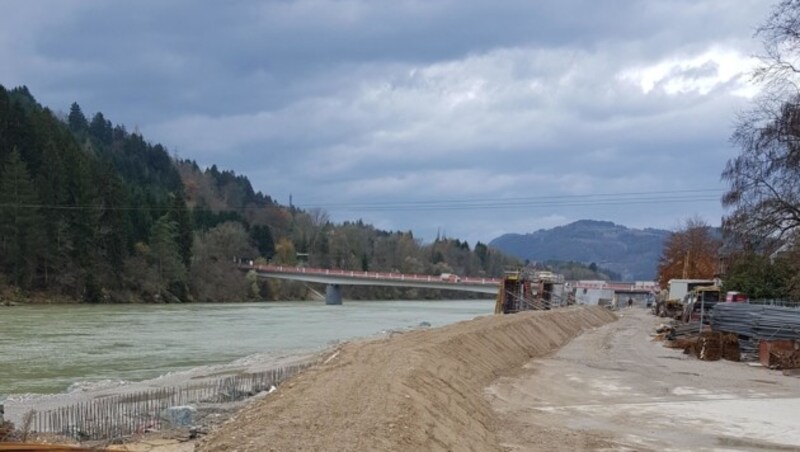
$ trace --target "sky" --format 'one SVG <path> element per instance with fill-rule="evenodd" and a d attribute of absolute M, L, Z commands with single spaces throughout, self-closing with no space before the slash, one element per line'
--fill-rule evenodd
<path fill-rule="evenodd" d="M 409 230 L 426 241 L 438 234 L 484 243 L 504 233 L 526 233 L 583 219 L 607 220 L 628 226 L 672 229 L 696 215 L 717 226 L 725 212 L 718 201 L 726 186 L 719 176 L 728 160 L 739 152 L 729 141 L 738 114 L 747 109 L 758 91 L 750 76 L 762 45 L 753 33 L 770 13 L 770 0 L 460 0 L 295 0 L 255 1 L 143 0 L 123 2 L 100 0 L 0 0 L 0 83 L 8 88 L 26 84 L 41 104 L 63 112 L 76 100 L 88 117 L 98 111 L 182 158 L 247 175 L 256 189 L 283 203 L 326 210 L 336 222 L 361 219 L 385 230 Z"/>

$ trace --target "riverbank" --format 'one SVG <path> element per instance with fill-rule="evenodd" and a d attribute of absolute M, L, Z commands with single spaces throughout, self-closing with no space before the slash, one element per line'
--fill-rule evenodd
<path fill-rule="evenodd" d="M 82 302 L 72 297 L 44 292 L 30 292 L 26 293 L 15 287 L 4 287 L 0 289 L 0 307 L 10 307 L 28 305 L 66 304 L 78 304 Z"/>
<path fill-rule="evenodd" d="M 90 303 L 77 297 L 45 291 L 23 291 L 15 287 L 5 287 L 0 290 L 0 307 L 9 307 L 31 305 L 93 305 L 126 304 L 142 305 L 153 304 L 201 304 L 207 302 L 196 301 L 192 299 L 183 301 L 174 296 L 168 296 L 153 298 L 131 291 L 104 292 L 101 298 L 102 302 Z M 315 298 L 310 296 L 304 297 L 285 297 L 279 301 L 302 301 Z M 266 302 L 279 300 L 253 299 L 246 299 L 231 303 Z"/>
<path fill-rule="evenodd" d="M 129 291 L 121 292 L 105 296 L 102 303 L 90 303 L 80 299 L 66 295 L 47 292 L 23 292 L 16 288 L 7 288 L 0 290 L 0 308 L 33 305 L 84 305 L 88 306 L 107 305 L 148 305 L 171 304 L 210 304 L 205 301 L 199 301 L 192 299 L 183 302 L 175 297 L 159 297 L 157 301 L 151 298 Z M 433 289 L 428 290 L 420 289 L 406 289 L 403 297 L 398 298 L 396 293 L 383 294 L 379 291 L 372 291 L 361 288 L 355 288 L 353 293 L 347 293 L 346 301 L 391 301 L 401 299 L 410 299 L 434 301 L 474 300 L 494 300 L 494 298 L 479 294 L 445 294 Z M 292 292 L 273 294 L 273 298 L 264 298 L 244 299 L 236 301 L 227 301 L 226 304 L 249 303 L 262 303 L 324 301 L 323 287 L 318 290 L 311 287 L 304 287 L 305 293 L 301 295 L 297 295 Z"/>
<path fill-rule="evenodd" d="M 615 316 L 601 307 L 581 307 L 552 311 L 523 313 L 511 316 L 488 316 L 426 331 L 416 331 L 371 341 L 347 343 L 324 362 L 284 384 L 275 394 L 250 405 L 202 441 L 200 450 L 410 450 L 502 450 L 495 433 L 494 416 L 483 394 L 484 388 L 499 376 L 515 372 L 530 359 L 551 353 L 585 330 L 613 321 Z"/>

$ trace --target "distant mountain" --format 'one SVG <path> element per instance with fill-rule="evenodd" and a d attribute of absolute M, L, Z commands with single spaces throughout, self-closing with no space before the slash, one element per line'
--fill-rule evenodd
<path fill-rule="evenodd" d="M 626 280 L 648 280 L 656 278 L 657 266 L 664 242 L 672 232 L 665 230 L 647 228 L 643 230 L 630 228 L 607 221 L 581 220 L 570 224 L 526 234 L 505 234 L 491 241 L 490 246 L 520 259 L 540 262 L 552 260 L 581 262 L 587 264 L 593 263 L 618 273 Z"/>

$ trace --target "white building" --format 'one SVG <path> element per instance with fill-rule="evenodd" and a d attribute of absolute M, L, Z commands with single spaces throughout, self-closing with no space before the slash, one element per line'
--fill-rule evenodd
<path fill-rule="evenodd" d="M 609 305 L 616 304 L 621 307 L 625 305 L 629 299 L 633 300 L 636 305 L 645 306 L 652 301 L 654 296 L 659 290 L 658 282 L 653 281 L 615 282 L 596 280 L 582 280 L 571 283 L 570 287 L 574 290 L 575 298 L 577 304 L 591 305 Z"/>

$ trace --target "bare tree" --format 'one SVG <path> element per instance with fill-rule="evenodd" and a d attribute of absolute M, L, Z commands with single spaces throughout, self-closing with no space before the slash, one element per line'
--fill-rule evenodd
<path fill-rule="evenodd" d="M 213 302 L 243 301 L 253 296 L 257 295 L 257 291 L 252 290 L 253 280 L 248 281 L 231 260 L 235 257 L 252 257 L 258 253 L 250 243 L 248 234 L 240 222 L 226 222 L 215 227 L 206 232 L 196 233 L 194 248 L 196 250 L 190 274 L 190 284 L 193 292 L 199 301 Z"/>
<path fill-rule="evenodd" d="M 320 208 L 312 208 L 307 211 L 312 225 L 316 228 L 320 230 L 326 226 L 330 223 L 330 217 L 328 213 L 324 209 Z"/>
<path fill-rule="evenodd" d="M 763 90 L 753 109 L 740 116 L 732 141 L 742 149 L 740 155 L 728 162 L 721 177 L 730 185 L 722 204 L 730 210 L 723 223 L 727 236 L 734 240 L 751 244 L 780 243 L 800 229 L 800 89 L 800 11 L 800 0 L 784 0 L 777 5 L 767 22 L 756 33 L 762 38 L 765 50 L 760 67 L 755 71 L 754 79 L 762 84 Z"/>
<path fill-rule="evenodd" d="M 792 97 L 798 94 L 800 87 L 798 80 L 800 73 L 800 16 L 798 12 L 800 8 L 800 0 L 783 0 L 776 5 L 767 21 L 757 31 L 757 35 L 761 38 L 764 48 L 764 53 L 760 56 L 761 64 L 755 71 L 754 76 L 755 80 L 761 82 L 766 90 L 770 93 L 769 97 Z"/>
<path fill-rule="evenodd" d="M 800 104 L 796 101 L 784 105 L 778 116 L 769 121 L 762 121 L 753 115 L 740 123 L 735 132 L 733 139 L 742 149 L 740 155 L 728 162 L 722 176 L 729 184 L 728 192 L 723 196 L 723 205 L 731 210 L 724 223 L 726 231 L 746 241 L 776 238 L 780 239 L 800 227 L 800 142 Z"/>

